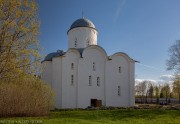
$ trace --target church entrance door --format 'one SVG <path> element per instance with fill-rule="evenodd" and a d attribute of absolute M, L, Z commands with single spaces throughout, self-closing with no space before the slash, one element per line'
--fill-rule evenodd
<path fill-rule="evenodd" d="M 101 107 L 102 105 L 102 101 L 97 99 L 91 99 L 91 107 Z"/>

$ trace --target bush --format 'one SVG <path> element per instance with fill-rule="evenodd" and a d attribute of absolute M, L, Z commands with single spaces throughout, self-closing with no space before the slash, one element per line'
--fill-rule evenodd
<path fill-rule="evenodd" d="M 50 110 L 51 108 L 52 110 L 53 102 L 53 93 L 51 89 L 39 79 L 35 77 L 27 77 L 25 78 L 17 79 L 10 81 L 0 81 L 0 117 L 19 116 L 44 116 L 49 114 Z"/>

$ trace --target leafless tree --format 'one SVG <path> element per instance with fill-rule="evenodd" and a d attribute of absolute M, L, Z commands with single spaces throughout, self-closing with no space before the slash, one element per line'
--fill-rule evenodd
<path fill-rule="evenodd" d="M 174 82 L 173 83 L 173 90 L 174 94 L 178 96 L 179 102 L 180 104 L 180 75 L 176 75 L 175 78 Z"/>
<path fill-rule="evenodd" d="M 158 102 L 159 104 L 160 91 L 160 85 L 159 87 L 158 85 L 154 87 L 155 95 L 157 104 Z"/>
<path fill-rule="evenodd" d="M 144 81 L 140 83 L 139 84 L 140 90 L 139 91 L 141 95 L 141 101 L 142 103 L 145 93 L 146 93 L 147 83 L 148 82 Z"/>
<path fill-rule="evenodd" d="M 152 104 L 152 100 L 154 92 L 154 87 L 152 82 L 149 82 L 148 85 L 148 97 L 151 98 L 151 102 Z"/>
<path fill-rule="evenodd" d="M 176 43 L 172 45 L 169 49 L 170 58 L 168 59 L 166 64 L 167 66 L 167 70 L 173 70 L 177 73 L 179 73 L 180 71 L 180 40 L 178 40 L 175 42 Z"/>
<path fill-rule="evenodd" d="M 166 99 L 166 103 L 168 103 L 168 99 L 170 95 L 170 87 L 168 83 L 167 83 L 162 87 L 161 92 L 163 95 L 163 97 L 164 95 Z"/>

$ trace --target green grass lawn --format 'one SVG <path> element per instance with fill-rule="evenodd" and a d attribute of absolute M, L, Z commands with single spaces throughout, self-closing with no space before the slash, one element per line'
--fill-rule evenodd
<path fill-rule="evenodd" d="M 103 123 L 110 124 L 180 124 L 180 111 L 178 110 L 164 110 L 140 109 L 137 110 L 133 109 L 128 110 L 126 109 L 118 109 L 116 110 L 69 110 L 65 111 L 65 110 L 51 112 L 50 116 L 46 117 L 25 117 L 5 118 L 0 118 L 0 124 L 105 124 Z"/>

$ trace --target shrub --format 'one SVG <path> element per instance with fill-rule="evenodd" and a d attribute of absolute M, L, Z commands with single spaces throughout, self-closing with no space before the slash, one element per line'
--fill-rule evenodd
<path fill-rule="evenodd" d="M 45 83 L 39 79 L 35 77 L 24 77 L 26 78 L 17 79 L 10 81 L 0 81 L 0 117 L 19 116 L 44 116 L 49 114 L 50 110 L 51 108 L 52 110 L 53 102 L 53 93 L 51 89 Z"/>

